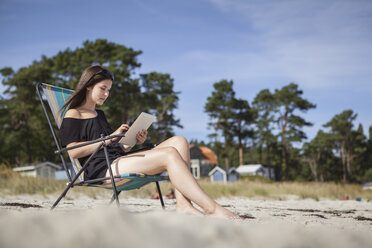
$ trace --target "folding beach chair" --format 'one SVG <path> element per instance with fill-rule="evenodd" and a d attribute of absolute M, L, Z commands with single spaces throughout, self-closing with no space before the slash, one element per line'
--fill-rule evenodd
<path fill-rule="evenodd" d="M 46 98 L 52 114 L 56 122 L 58 129 L 60 128 L 65 112 L 62 113 L 59 111 L 64 104 L 73 92 L 72 90 L 41 83 L 37 83 L 36 90 L 57 147 L 56 154 L 59 154 L 62 161 L 62 164 L 66 172 L 69 182 L 67 186 L 63 192 L 55 202 L 51 208 L 54 209 L 62 198 L 65 196 L 69 189 L 75 186 L 81 186 L 96 187 L 113 190 L 113 195 L 110 204 L 115 200 L 118 206 L 121 206 L 118 197 L 120 192 L 139 188 L 151 182 L 155 182 L 160 197 L 159 198 L 162 206 L 164 209 L 164 204 L 160 190 L 159 181 L 169 180 L 169 176 L 153 175 L 147 175 L 139 173 L 131 173 L 118 176 L 113 176 L 107 151 L 107 148 L 104 141 L 116 137 L 123 137 L 125 134 L 114 135 L 106 137 L 101 136 L 101 138 L 79 145 L 62 149 L 58 137 L 52 124 L 49 112 L 48 112 L 42 97 L 42 93 Z M 92 180 L 84 180 L 84 171 L 91 159 L 103 146 L 110 177 L 100 178 Z M 70 158 L 73 170 L 74 173 L 70 173 L 63 155 L 63 152 L 80 147 L 99 142 L 101 143 L 94 153 L 87 160 L 84 165 L 81 165 L 77 159 Z M 111 180 L 111 183 L 102 183 L 107 180 Z M 141 150 L 140 149 L 132 152 L 134 152 Z"/>

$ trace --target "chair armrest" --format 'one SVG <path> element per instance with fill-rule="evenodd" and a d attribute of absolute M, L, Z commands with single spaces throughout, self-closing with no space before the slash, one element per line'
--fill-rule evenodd
<path fill-rule="evenodd" d="M 86 142 L 85 143 L 74 146 L 68 147 L 58 150 L 55 151 L 55 154 L 58 154 L 81 147 L 96 143 L 105 141 L 106 140 L 107 140 L 118 137 L 124 137 L 125 135 L 125 133 L 121 134 L 118 134 L 105 137 L 99 138 L 95 140 Z"/>

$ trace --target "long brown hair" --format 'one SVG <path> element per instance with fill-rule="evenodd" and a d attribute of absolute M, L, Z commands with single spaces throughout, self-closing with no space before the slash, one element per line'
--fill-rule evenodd
<path fill-rule="evenodd" d="M 94 65 L 89 67 L 84 70 L 77 85 L 75 90 L 69 99 L 62 107 L 60 110 L 61 113 L 63 113 L 69 109 L 73 109 L 78 107 L 83 104 L 86 98 L 87 87 L 90 87 L 108 78 L 103 74 L 97 73 L 99 72 L 106 69 L 99 65 Z M 114 78 L 109 78 L 112 79 Z"/>

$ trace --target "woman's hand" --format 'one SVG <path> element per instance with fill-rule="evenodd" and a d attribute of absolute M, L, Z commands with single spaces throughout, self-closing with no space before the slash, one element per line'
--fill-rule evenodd
<path fill-rule="evenodd" d="M 137 141 L 136 145 L 143 144 L 145 141 L 147 137 L 147 130 L 143 130 L 139 132 L 138 132 L 136 136 Z"/>
<path fill-rule="evenodd" d="M 126 124 L 123 124 L 114 132 L 109 136 L 113 135 L 120 134 L 121 134 L 128 130 L 130 126 Z M 114 137 L 116 138 L 112 138 L 112 141 L 116 141 L 119 137 Z"/>

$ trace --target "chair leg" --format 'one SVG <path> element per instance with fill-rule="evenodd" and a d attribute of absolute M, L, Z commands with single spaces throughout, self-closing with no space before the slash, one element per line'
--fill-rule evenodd
<path fill-rule="evenodd" d="M 51 208 L 51 210 L 53 210 L 64 196 L 65 196 L 69 189 L 70 189 L 81 174 L 87 167 L 89 162 L 96 153 L 101 149 L 102 145 L 99 145 L 96 149 L 85 162 L 83 166 L 80 170 L 74 177 L 72 180 L 68 185 L 64 191 L 59 197 L 56 201 Z"/>
<path fill-rule="evenodd" d="M 109 203 L 110 206 L 116 198 L 115 199 L 115 195 L 114 193 Z M 118 193 L 117 191 L 117 198 L 121 192 L 120 190 Z"/>
<path fill-rule="evenodd" d="M 74 183 L 70 182 L 63 192 L 59 197 L 54 203 L 51 208 L 52 211 L 58 204 L 63 197 L 65 197 L 66 194 L 73 184 Z"/>
<path fill-rule="evenodd" d="M 104 152 L 106 160 L 106 162 L 110 175 L 111 179 L 112 187 L 114 194 L 114 196 L 116 201 L 117 207 L 120 207 L 120 201 L 119 203 L 118 193 L 115 182 L 111 166 L 111 162 L 110 162 L 108 154 L 107 149 L 105 142 L 102 142 L 103 148 L 104 148 Z M 101 136 L 102 139 L 104 137 L 102 133 Z"/>
<path fill-rule="evenodd" d="M 158 194 L 159 192 L 159 198 L 163 209 L 165 209 L 165 207 L 161 191 L 160 186 L 158 181 L 154 182 L 156 183 Z"/>

